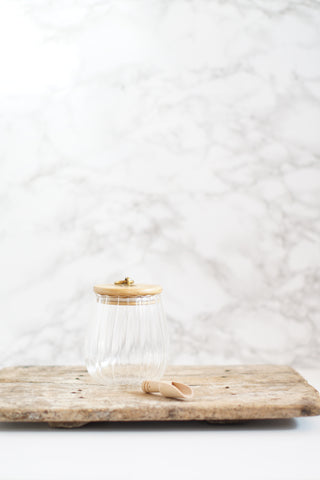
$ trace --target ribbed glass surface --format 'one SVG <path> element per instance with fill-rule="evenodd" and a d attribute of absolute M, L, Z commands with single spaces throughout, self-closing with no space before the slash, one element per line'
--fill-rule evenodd
<path fill-rule="evenodd" d="M 159 379 L 162 375 L 166 366 L 167 348 L 167 335 L 166 322 L 161 299 L 161 295 L 144 296 L 131 298 L 111 297 L 104 295 L 97 295 L 97 310 L 96 315 L 92 322 L 88 333 L 86 349 L 86 365 L 89 373 L 101 383 L 135 384 L 147 379 Z"/>

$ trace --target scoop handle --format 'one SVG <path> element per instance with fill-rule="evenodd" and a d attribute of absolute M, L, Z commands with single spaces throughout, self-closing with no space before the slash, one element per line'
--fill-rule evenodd
<path fill-rule="evenodd" d="M 141 386 L 142 390 L 146 393 L 160 392 L 159 391 L 159 382 L 157 381 L 144 381 Z"/>

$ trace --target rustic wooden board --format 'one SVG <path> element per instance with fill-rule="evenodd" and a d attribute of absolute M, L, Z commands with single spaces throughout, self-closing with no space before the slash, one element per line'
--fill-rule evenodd
<path fill-rule="evenodd" d="M 79 426 L 89 422 L 106 421 L 168 421 L 205 420 L 214 422 L 259 419 L 287 418 L 320 414 L 320 400 L 319 393 L 291 368 L 286 366 L 260 365 L 252 366 L 170 366 L 164 379 L 174 379 L 190 385 L 194 388 L 193 400 L 183 401 L 168 399 L 158 395 L 144 394 L 139 388 L 113 387 L 96 384 L 89 376 L 84 367 L 56 366 L 43 366 L 11 367 L 0 370 L 0 421 L 39 422 L 47 422 L 54 426 Z"/>

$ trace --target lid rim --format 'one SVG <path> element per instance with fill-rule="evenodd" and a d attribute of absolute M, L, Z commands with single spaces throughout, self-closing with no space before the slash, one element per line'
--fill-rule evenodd
<path fill-rule="evenodd" d="M 152 296 L 160 294 L 162 291 L 162 287 L 159 285 L 143 284 L 125 285 L 103 284 L 98 284 L 93 287 L 94 292 L 99 295 L 103 295 L 113 297 L 126 297 L 128 298 L 133 297 Z"/>

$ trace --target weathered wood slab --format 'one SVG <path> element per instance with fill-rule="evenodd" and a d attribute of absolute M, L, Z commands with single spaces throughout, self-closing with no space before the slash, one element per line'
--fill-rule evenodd
<path fill-rule="evenodd" d="M 319 393 L 291 368 L 286 366 L 261 365 L 251 366 L 172 366 L 167 369 L 166 379 L 174 379 L 190 385 L 194 388 L 194 398 L 185 402 L 144 393 L 137 388 L 113 387 L 96 384 L 89 376 L 84 367 L 58 366 L 45 366 L 11 367 L 0 370 L 0 421 L 45 422 L 55 426 L 79 426 L 89 422 L 106 421 L 171 421 L 176 420 L 238 421 L 250 419 L 262 419 L 285 418 L 316 415 L 320 415 L 320 400 Z"/>

